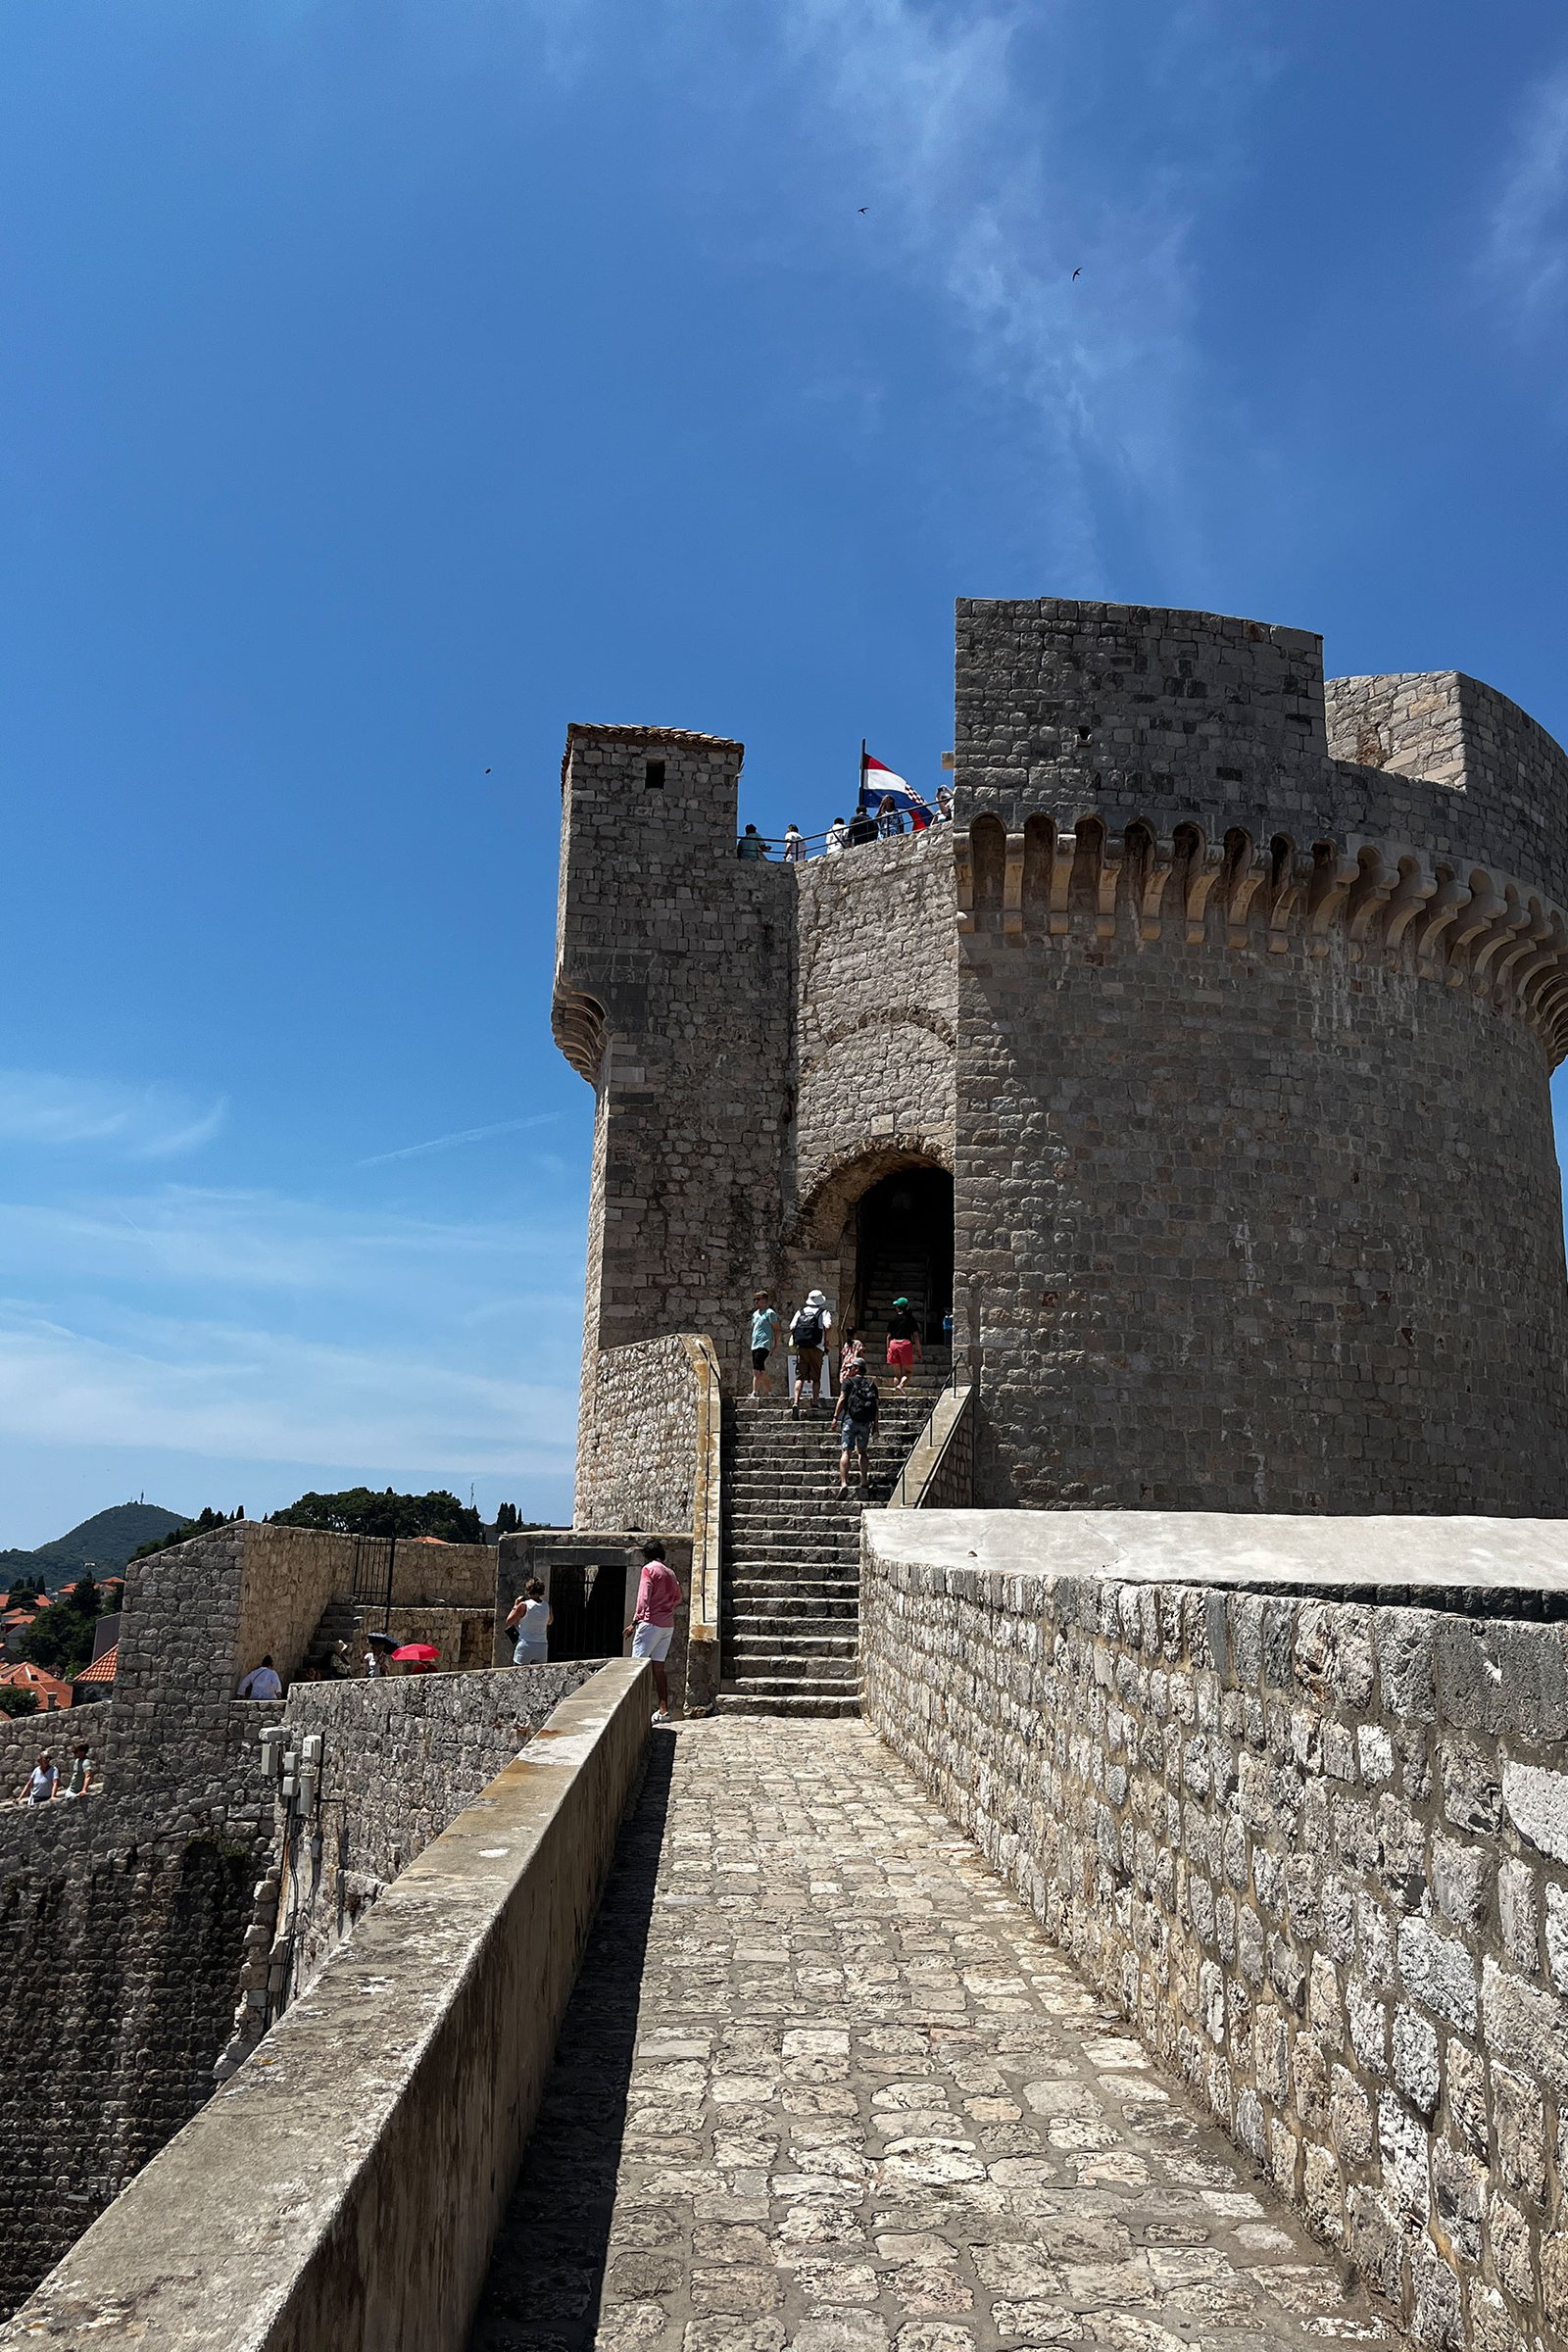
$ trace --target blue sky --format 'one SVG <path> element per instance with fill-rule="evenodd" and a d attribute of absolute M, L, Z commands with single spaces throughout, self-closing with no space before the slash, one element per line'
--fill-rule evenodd
<path fill-rule="evenodd" d="M 684 724 L 746 739 L 745 813 L 818 827 L 847 800 L 858 744 L 930 783 L 951 738 L 951 600 L 956 595 L 1078 594 L 1213 608 L 1322 629 L 1331 671 L 1463 666 L 1568 735 L 1562 498 L 1568 407 L 1568 20 L 1543 0 L 1427 0 L 1002 5 L 1002 0 L 15 0 L 0 12 L 0 659 L 5 1008 L 0 1034 L 0 1543 L 33 1543 L 126 1495 L 266 1510 L 312 1485 L 441 1483 L 549 1518 L 568 1507 L 590 1096 L 548 1040 L 560 742 L 570 717 Z"/>

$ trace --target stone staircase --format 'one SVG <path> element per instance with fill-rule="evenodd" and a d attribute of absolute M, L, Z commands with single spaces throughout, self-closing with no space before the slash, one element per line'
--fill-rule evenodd
<path fill-rule="evenodd" d="M 722 1565 L 724 1680 L 716 1698 L 717 1712 L 848 1717 L 859 1711 L 858 1656 L 859 1488 L 839 1501 L 837 1438 L 829 1435 L 830 1405 L 794 1420 L 782 1398 L 726 1404 L 724 1426 Z M 870 1505 L 884 1505 L 947 1376 L 947 1355 L 936 1349 L 903 1395 L 895 1397 L 884 1363 L 870 1365 L 882 1398 L 880 1428 L 871 1452 Z"/>

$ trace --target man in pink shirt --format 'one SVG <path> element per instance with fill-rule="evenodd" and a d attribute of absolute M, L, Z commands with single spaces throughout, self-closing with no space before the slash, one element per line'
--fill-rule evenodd
<path fill-rule="evenodd" d="M 672 1637 L 676 1613 L 682 1596 L 678 1582 L 665 1563 L 663 1541 L 655 1539 L 643 1546 L 644 1561 L 633 1621 L 623 1631 L 632 1641 L 631 1656 L 651 1661 L 659 1705 L 654 1721 L 668 1722 L 668 1690 L 665 1664 Z"/>

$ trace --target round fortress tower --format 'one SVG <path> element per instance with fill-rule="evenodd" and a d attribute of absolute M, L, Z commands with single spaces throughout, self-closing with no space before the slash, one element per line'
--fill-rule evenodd
<path fill-rule="evenodd" d="M 976 1279 L 984 1351 L 982 1500 L 1051 1505 L 1560 1515 L 1568 1508 L 1563 1215 L 1547 1084 L 1568 1033 L 1568 760 L 1539 727 L 1501 696 L 1456 673 L 1325 683 L 1315 635 L 1200 613 L 1043 600 L 958 604 L 955 840 L 960 942 L 956 1168 L 957 1290 Z"/>

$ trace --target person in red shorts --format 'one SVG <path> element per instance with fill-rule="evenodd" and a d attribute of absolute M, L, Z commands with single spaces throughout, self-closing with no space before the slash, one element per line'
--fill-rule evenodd
<path fill-rule="evenodd" d="M 910 1310 L 908 1298 L 899 1298 L 894 1302 L 894 1312 L 888 1327 L 887 1363 L 897 1374 L 895 1389 L 901 1391 L 906 1388 L 914 1363 L 924 1359 L 918 1319 Z"/>

